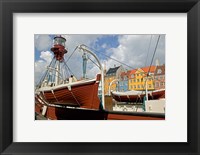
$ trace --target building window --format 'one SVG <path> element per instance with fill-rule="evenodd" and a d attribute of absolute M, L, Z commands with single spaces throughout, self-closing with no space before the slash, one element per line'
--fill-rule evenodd
<path fill-rule="evenodd" d="M 136 88 L 136 85 L 134 85 L 134 88 Z"/>
<path fill-rule="evenodd" d="M 159 82 L 156 82 L 156 87 L 159 87 Z"/>
<path fill-rule="evenodd" d="M 140 82 L 140 79 L 137 79 L 137 82 Z"/>
<path fill-rule="evenodd" d="M 151 88 L 151 84 L 149 84 L 149 88 Z"/>
<path fill-rule="evenodd" d="M 134 82 L 136 82 L 136 79 L 134 79 Z"/>
<path fill-rule="evenodd" d="M 159 83 L 162 85 L 160 86 L 164 86 L 164 82 Z"/>
<path fill-rule="evenodd" d="M 161 74 L 162 72 L 161 68 L 160 70 L 159 68 L 157 71 L 157 74 Z"/>
<path fill-rule="evenodd" d="M 140 88 L 140 85 L 138 85 L 138 88 Z"/>
<path fill-rule="evenodd" d="M 132 73 L 131 78 L 134 78 L 134 74 L 133 75 Z"/>

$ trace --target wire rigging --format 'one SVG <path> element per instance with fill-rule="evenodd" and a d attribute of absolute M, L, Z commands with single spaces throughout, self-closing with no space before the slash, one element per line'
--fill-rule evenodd
<path fill-rule="evenodd" d="M 133 67 L 126 64 L 118 60 L 107 55 L 92 48 L 87 46 L 88 45 L 85 45 L 86 47 L 94 51 L 99 52 L 99 54 L 101 54 L 108 58 L 113 60 L 119 63 L 124 65 L 125 66 L 130 67 L 128 68 L 135 69 Z"/>
<path fill-rule="evenodd" d="M 66 64 L 75 52 L 77 50 L 78 46 L 76 46 L 76 48 L 74 50 L 71 54 L 66 61 Z"/>
<path fill-rule="evenodd" d="M 146 56 L 145 67 L 147 65 L 147 61 L 150 49 L 152 38 L 152 34 L 150 40 L 150 41 L 148 49 L 147 58 Z"/>
<path fill-rule="evenodd" d="M 148 72 L 149 75 L 149 73 L 154 59 L 155 53 L 156 53 L 158 44 L 160 39 L 160 35 L 159 34 L 157 41 L 154 51 L 150 65 Z M 147 76 L 148 76 L 148 75 L 147 74 Z"/>
<path fill-rule="evenodd" d="M 159 34 L 157 41 L 154 51 L 150 65 L 149 69 L 147 73 L 147 75 L 145 81 L 143 86 L 142 84 L 143 90 L 145 86 L 149 76 L 151 75 L 149 75 L 150 71 L 154 58 L 155 54 L 157 50 L 158 43 L 159 43 L 160 36 Z M 153 79 L 152 76 L 151 78 Z"/>

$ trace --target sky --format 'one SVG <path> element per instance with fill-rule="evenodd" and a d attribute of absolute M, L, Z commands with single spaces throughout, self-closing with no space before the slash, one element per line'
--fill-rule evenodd
<path fill-rule="evenodd" d="M 156 47 L 156 50 L 152 65 L 155 65 L 155 60 L 158 59 L 160 64 L 161 65 L 165 63 L 165 34 L 133 35 L 122 35 L 112 34 L 108 35 L 94 34 L 86 34 L 74 35 L 60 34 L 67 40 L 65 45 L 68 52 L 65 55 L 65 60 L 70 69 L 72 70 L 74 75 L 79 79 L 82 75 L 82 54 L 79 50 L 73 51 L 79 45 L 84 44 L 89 47 L 92 52 L 96 54 L 101 63 L 105 66 L 107 70 L 111 67 L 122 65 L 125 69 L 130 70 L 142 67 L 149 66 L 151 63 L 154 52 Z M 36 85 L 44 73 L 52 58 L 53 58 L 53 54 L 50 49 L 53 45 L 53 38 L 57 35 L 49 34 L 51 35 L 43 34 L 35 34 L 34 38 L 35 64 L 35 83 Z M 97 66 L 92 62 L 96 62 L 94 58 L 90 55 L 87 56 L 92 60 L 88 59 L 87 64 L 87 76 L 92 79 L 96 74 L 100 72 Z M 156 46 L 158 40 L 158 46 Z M 74 54 L 71 56 L 72 52 Z"/>

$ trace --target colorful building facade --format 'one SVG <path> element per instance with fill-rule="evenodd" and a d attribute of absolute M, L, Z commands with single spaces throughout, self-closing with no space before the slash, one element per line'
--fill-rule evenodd
<path fill-rule="evenodd" d="M 120 77 L 118 85 L 119 89 L 120 92 L 124 92 L 129 90 L 128 83 L 129 75 L 131 71 L 125 71 L 127 72 L 122 72 Z"/>
<path fill-rule="evenodd" d="M 146 90 L 146 85 L 148 91 L 151 91 L 165 88 L 165 65 L 161 65 L 163 66 L 150 66 L 136 69 L 128 71 L 124 71 L 124 68 L 121 66 L 110 68 L 106 73 L 104 80 L 104 92 L 107 96 L 109 93 L 109 86 L 111 91 L 112 90 L 123 92 L 131 90 L 144 91 Z M 148 73 L 148 77 L 147 75 Z"/>
<path fill-rule="evenodd" d="M 146 89 L 146 83 L 147 85 L 147 90 L 152 90 L 156 89 L 154 87 L 154 74 L 156 67 L 154 66 L 150 66 L 152 67 L 147 67 L 139 68 L 135 70 L 132 70 L 129 76 L 128 84 L 129 88 L 129 90 L 135 90 L 142 91 Z M 148 77 L 147 74 L 147 73 L 149 73 Z"/>
<path fill-rule="evenodd" d="M 117 79 L 119 79 L 122 72 L 124 72 L 124 68 L 121 66 L 114 66 L 114 68 L 109 68 L 109 69 L 106 73 L 105 77 L 104 78 L 104 91 L 105 95 L 108 95 L 109 93 L 109 87 L 110 89 L 111 90 L 116 90 L 118 88 L 117 85 L 118 84 Z M 116 80 L 116 82 L 113 81 Z"/>
<path fill-rule="evenodd" d="M 155 86 L 154 86 L 156 90 L 161 89 L 165 89 L 165 65 L 160 65 L 162 66 L 157 66 L 155 71 L 154 76 Z"/>

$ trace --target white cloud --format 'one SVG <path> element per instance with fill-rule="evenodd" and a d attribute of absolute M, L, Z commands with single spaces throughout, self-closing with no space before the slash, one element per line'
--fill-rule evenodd
<path fill-rule="evenodd" d="M 48 66 L 52 59 L 53 58 L 53 54 L 48 51 L 42 51 L 40 57 L 42 59 L 37 60 L 35 63 L 35 84 L 37 84 L 42 76 L 43 76 L 44 72 L 46 71 L 46 67 Z"/>
<path fill-rule="evenodd" d="M 35 48 L 39 51 L 44 51 L 49 50 L 49 49 L 52 45 L 52 40 L 50 36 L 48 35 L 35 35 Z"/>
<path fill-rule="evenodd" d="M 159 35 L 153 35 L 152 40 L 150 45 L 151 35 L 120 35 L 118 39 L 119 43 L 119 46 L 116 48 L 107 49 L 106 54 L 111 56 L 110 57 L 118 60 L 119 61 L 124 63 L 133 68 L 143 67 L 145 66 L 145 62 L 147 67 L 149 65 L 150 65 L 158 36 Z M 159 59 L 161 63 L 164 63 L 165 61 L 165 56 L 164 58 L 165 52 L 165 50 L 164 35 L 163 35 L 160 40 L 158 48 L 157 48 L 154 60 L 154 62 L 157 57 Z M 121 64 L 111 59 L 108 59 L 106 62 L 106 68 L 109 69 L 110 67 L 114 67 L 114 65 L 119 65 Z M 148 55 L 149 44 L 150 46 L 149 54 Z M 147 59 L 147 63 L 146 63 L 146 59 Z M 132 69 L 130 68 L 129 68 L 127 69 Z"/>
<path fill-rule="evenodd" d="M 107 49 L 107 44 L 105 42 L 104 45 L 103 43 L 101 47 L 105 49 L 106 47 Z"/>
<path fill-rule="evenodd" d="M 44 60 L 48 63 L 50 63 L 53 57 L 53 56 L 52 52 L 48 51 L 42 51 L 40 57 L 40 58 Z"/>

